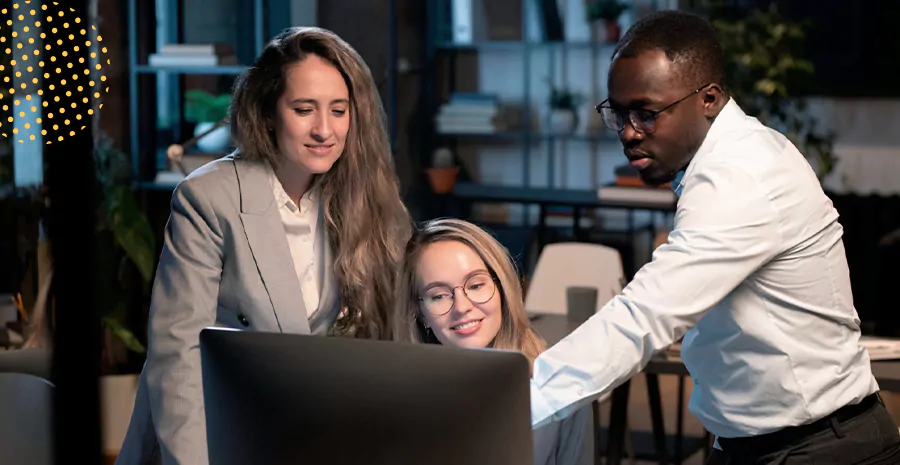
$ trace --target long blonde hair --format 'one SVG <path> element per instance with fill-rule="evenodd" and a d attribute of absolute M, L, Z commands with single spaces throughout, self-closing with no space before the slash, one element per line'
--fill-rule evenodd
<path fill-rule="evenodd" d="M 501 298 L 501 327 L 490 347 L 520 351 L 532 362 L 546 347 L 546 343 L 532 330 L 524 305 L 522 286 L 514 263 L 507 250 L 493 237 L 483 229 L 467 221 L 455 219 L 438 219 L 425 223 L 408 242 L 398 285 L 397 303 L 395 307 L 393 334 L 395 340 L 403 342 L 424 343 L 436 343 L 424 338 L 417 280 L 417 267 L 421 253 L 428 245 L 441 241 L 455 241 L 467 245 L 482 259 L 491 275 L 497 279 Z"/>
<path fill-rule="evenodd" d="M 397 268 L 402 258 L 403 246 L 411 232 L 412 222 L 400 198 L 398 181 L 386 130 L 386 118 L 380 97 L 368 66 L 352 47 L 332 32 L 316 27 L 296 27 L 287 29 L 273 38 L 251 67 L 241 76 L 235 86 L 230 114 L 231 129 L 240 157 L 250 160 L 266 160 L 277 164 L 280 156 L 274 136 L 266 127 L 274 118 L 276 103 L 285 88 L 284 70 L 287 65 L 301 61 L 311 54 L 318 56 L 335 66 L 343 77 L 350 94 L 350 127 L 344 152 L 327 173 L 315 176 L 311 187 L 318 190 L 323 203 L 325 222 L 330 245 L 335 252 L 334 270 L 341 287 L 342 310 L 335 327 L 356 337 L 389 338 L 390 310 L 393 304 Z"/>

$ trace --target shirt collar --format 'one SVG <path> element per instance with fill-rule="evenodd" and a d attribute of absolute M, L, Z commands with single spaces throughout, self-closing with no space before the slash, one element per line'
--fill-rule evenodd
<path fill-rule="evenodd" d="M 280 181 L 270 163 L 266 163 L 269 181 L 272 188 L 276 203 L 280 207 L 286 207 L 292 212 L 297 212 L 298 208 L 307 211 L 313 206 L 314 189 L 310 189 L 301 197 L 300 201 L 301 205 L 299 206 L 289 197 Z"/>
<path fill-rule="evenodd" d="M 682 170 L 677 173 L 675 177 L 670 184 L 671 189 L 673 190 L 678 197 L 680 197 L 683 190 L 683 179 L 685 174 L 685 170 Z"/>
<path fill-rule="evenodd" d="M 725 134 L 742 124 L 747 116 L 735 101 L 731 97 L 714 120 L 702 143 L 685 170 L 679 171 L 671 184 L 673 190 L 679 197 L 684 187 L 684 178 L 691 174 L 699 162 L 714 149 L 718 142 Z"/>

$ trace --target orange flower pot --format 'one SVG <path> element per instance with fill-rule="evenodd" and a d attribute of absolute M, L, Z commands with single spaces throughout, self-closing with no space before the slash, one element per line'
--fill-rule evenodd
<path fill-rule="evenodd" d="M 459 167 L 454 167 L 450 168 L 431 168 L 426 170 L 431 186 L 434 192 L 440 194 L 446 194 L 452 192 L 459 171 Z"/>

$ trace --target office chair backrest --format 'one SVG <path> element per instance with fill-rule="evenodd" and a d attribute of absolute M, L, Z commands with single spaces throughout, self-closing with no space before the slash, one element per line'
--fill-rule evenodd
<path fill-rule="evenodd" d="M 574 286 L 596 287 L 598 289 L 597 310 L 623 289 L 625 278 L 621 258 L 617 250 L 600 244 L 580 243 L 552 243 L 544 247 L 540 255 L 526 293 L 525 309 L 530 313 L 555 314 L 565 315 L 567 311 L 566 296 L 566 288 Z"/>
<path fill-rule="evenodd" d="M 46 380 L 30 374 L 20 373 L 0 373 L 0 462 L 21 465 L 53 465 L 53 460 L 53 385 Z"/>

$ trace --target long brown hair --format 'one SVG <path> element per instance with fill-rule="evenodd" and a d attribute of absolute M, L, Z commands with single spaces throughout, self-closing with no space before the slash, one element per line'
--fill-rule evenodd
<path fill-rule="evenodd" d="M 501 300 L 501 327 L 493 341 L 491 348 L 521 351 L 531 362 L 546 348 L 546 344 L 532 329 L 524 305 L 522 286 L 514 263 L 507 250 L 493 237 L 483 229 L 467 221 L 455 219 L 437 219 L 426 223 L 415 233 L 408 243 L 401 270 L 394 318 L 393 335 L 395 340 L 403 342 L 426 343 L 422 333 L 421 310 L 418 299 L 417 268 L 421 252 L 428 245 L 441 241 L 455 241 L 467 245 L 482 259 L 491 275 L 497 279 Z"/>
<path fill-rule="evenodd" d="M 336 324 L 339 331 L 367 338 L 389 338 L 390 309 L 393 304 L 397 267 L 402 258 L 403 246 L 410 234 L 412 223 L 399 195 L 399 187 L 385 125 L 386 116 L 370 70 L 358 53 L 334 33 L 316 27 L 295 27 L 283 31 L 271 40 L 252 66 L 241 75 L 235 86 L 230 113 L 231 130 L 238 149 L 238 156 L 250 160 L 266 160 L 276 165 L 281 157 L 273 136 L 266 126 L 274 120 L 276 104 L 285 88 L 284 70 L 289 65 L 303 60 L 311 54 L 330 62 L 342 75 L 350 93 L 350 127 L 344 152 L 328 172 L 314 177 L 311 188 L 318 190 L 322 202 L 329 242 L 334 252 L 334 270 L 341 287 L 342 310 Z"/>

